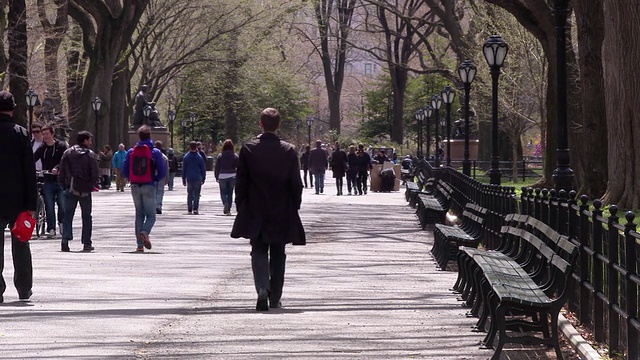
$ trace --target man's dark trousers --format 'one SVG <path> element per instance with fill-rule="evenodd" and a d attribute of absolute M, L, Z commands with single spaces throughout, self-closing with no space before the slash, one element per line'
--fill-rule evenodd
<path fill-rule="evenodd" d="M 251 260 L 255 286 L 257 292 L 261 289 L 266 289 L 269 293 L 269 299 L 272 304 L 278 303 L 282 295 L 284 280 L 286 256 L 285 251 L 285 243 L 280 243 L 270 244 L 266 242 L 262 233 L 255 239 L 251 239 L 252 250 L 251 251 Z"/>
<path fill-rule="evenodd" d="M 14 284 L 19 294 L 27 293 L 32 287 L 33 278 L 32 273 L 32 261 L 30 249 L 28 242 L 22 242 L 12 235 L 11 234 L 12 248 L 12 255 L 14 267 Z M 3 231 L 2 237 L 0 240 L 0 295 L 3 294 L 6 289 L 6 284 L 2 272 L 4 268 L 4 228 L 8 225 L 10 229 L 13 225 L 17 216 L 9 218 L 0 217 L 0 227 Z"/>

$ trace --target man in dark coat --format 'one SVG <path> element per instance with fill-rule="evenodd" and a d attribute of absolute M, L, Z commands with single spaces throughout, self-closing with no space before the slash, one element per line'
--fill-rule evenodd
<path fill-rule="evenodd" d="M 328 168 L 328 155 L 326 151 L 322 147 L 322 143 L 319 139 L 316 142 L 316 147 L 310 151 L 309 160 L 309 168 L 311 172 L 315 178 L 315 194 L 323 193 L 324 189 L 324 181 L 326 169 Z"/>
<path fill-rule="evenodd" d="M 37 195 L 35 165 L 29 137 L 27 130 L 13 121 L 13 110 L 15 106 L 15 101 L 13 95 L 6 91 L 0 91 L 0 167 L 3 171 L 3 175 L 0 179 L 0 227 L 2 234 L 0 240 L 0 304 L 4 300 L 3 295 L 6 288 L 6 284 L 2 274 L 4 267 L 4 227 L 12 228 L 19 214 L 24 211 L 30 211 L 33 217 L 37 203 L 36 197 Z M 19 299 L 24 301 L 29 299 L 32 293 L 32 260 L 29 243 L 18 240 L 15 236 L 11 235 L 12 253 L 14 268 L 13 282 L 17 290 Z"/>
<path fill-rule="evenodd" d="M 348 167 L 347 160 L 347 156 L 345 152 L 340 149 L 340 145 L 337 141 L 335 144 L 335 149 L 331 157 L 331 165 L 333 176 L 336 180 L 337 196 L 340 196 L 344 193 L 342 192 L 343 186 L 343 177 L 344 177 Z"/>
<path fill-rule="evenodd" d="M 308 177 L 310 182 L 310 186 L 313 187 L 313 176 L 309 168 L 309 164 L 310 146 L 307 145 L 304 152 L 302 153 L 301 158 L 301 163 L 303 172 L 304 186 L 306 189 L 307 187 L 307 174 L 309 175 Z"/>
<path fill-rule="evenodd" d="M 258 295 L 256 311 L 268 311 L 269 307 L 276 308 L 281 306 L 280 300 L 284 283 L 285 263 L 285 244 L 290 243 L 297 245 L 305 245 L 305 234 L 298 213 L 302 198 L 302 182 L 300 176 L 299 160 L 294 146 L 281 140 L 275 133 L 280 124 L 280 115 L 276 109 L 266 108 L 261 112 L 259 124 L 263 132 L 257 139 L 247 142 L 240 151 L 236 179 L 236 202 L 237 214 L 231 234 L 233 238 L 248 238 L 252 247 L 251 260 L 255 286 Z"/>

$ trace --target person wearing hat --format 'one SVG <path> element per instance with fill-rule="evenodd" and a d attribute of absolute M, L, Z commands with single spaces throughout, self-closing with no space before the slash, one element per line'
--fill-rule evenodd
<path fill-rule="evenodd" d="M 169 175 L 168 180 L 168 191 L 173 191 L 174 185 L 174 180 L 178 170 L 178 160 L 174 153 L 174 149 L 172 148 L 168 148 L 167 150 L 168 166 Z"/>
<path fill-rule="evenodd" d="M 16 105 L 13 95 L 7 91 L 0 91 L 0 155 L 0 167 L 4 172 L 0 179 L 0 228 L 13 227 L 20 212 L 29 211 L 34 217 L 37 203 L 36 172 L 33 154 L 27 129 L 15 123 L 13 119 L 13 112 Z M 11 239 L 14 270 L 13 281 L 18 293 L 19 300 L 26 301 L 31 297 L 33 277 L 32 260 L 29 243 L 20 241 L 12 234 Z M 4 293 L 6 289 L 6 284 L 2 274 L 4 267 L 4 250 L 0 254 L 0 304 L 4 299 Z M 0 241 L 0 249 L 4 249 L 4 230 Z"/>

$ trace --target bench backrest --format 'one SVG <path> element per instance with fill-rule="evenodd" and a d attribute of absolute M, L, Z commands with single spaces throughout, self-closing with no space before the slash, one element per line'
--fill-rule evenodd
<path fill-rule="evenodd" d="M 484 229 L 484 225 L 486 220 L 488 209 L 482 207 L 470 202 L 465 205 L 465 210 L 463 211 L 461 228 L 462 228 L 473 237 L 478 238 L 482 235 Z"/>
<path fill-rule="evenodd" d="M 532 276 L 541 287 L 545 288 L 547 293 L 550 297 L 559 298 L 564 296 L 566 285 L 579 250 L 578 246 L 572 243 L 567 236 L 561 235 L 547 225 L 530 216 L 517 214 L 510 214 L 505 217 L 505 224 L 500 231 L 504 242 L 510 242 L 509 246 L 504 247 L 503 252 L 507 253 L 519 262 Z"/>

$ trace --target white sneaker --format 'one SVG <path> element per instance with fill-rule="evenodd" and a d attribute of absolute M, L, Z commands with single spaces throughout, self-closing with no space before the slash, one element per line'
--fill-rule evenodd
<path fill-rule="evenodd" d="M 51 229 L 53 230 L 49 230 L 47 234 L 47 237 L 50 238 L 51 238 L 55 237 L 56 233 L 55 230 Z"/>

